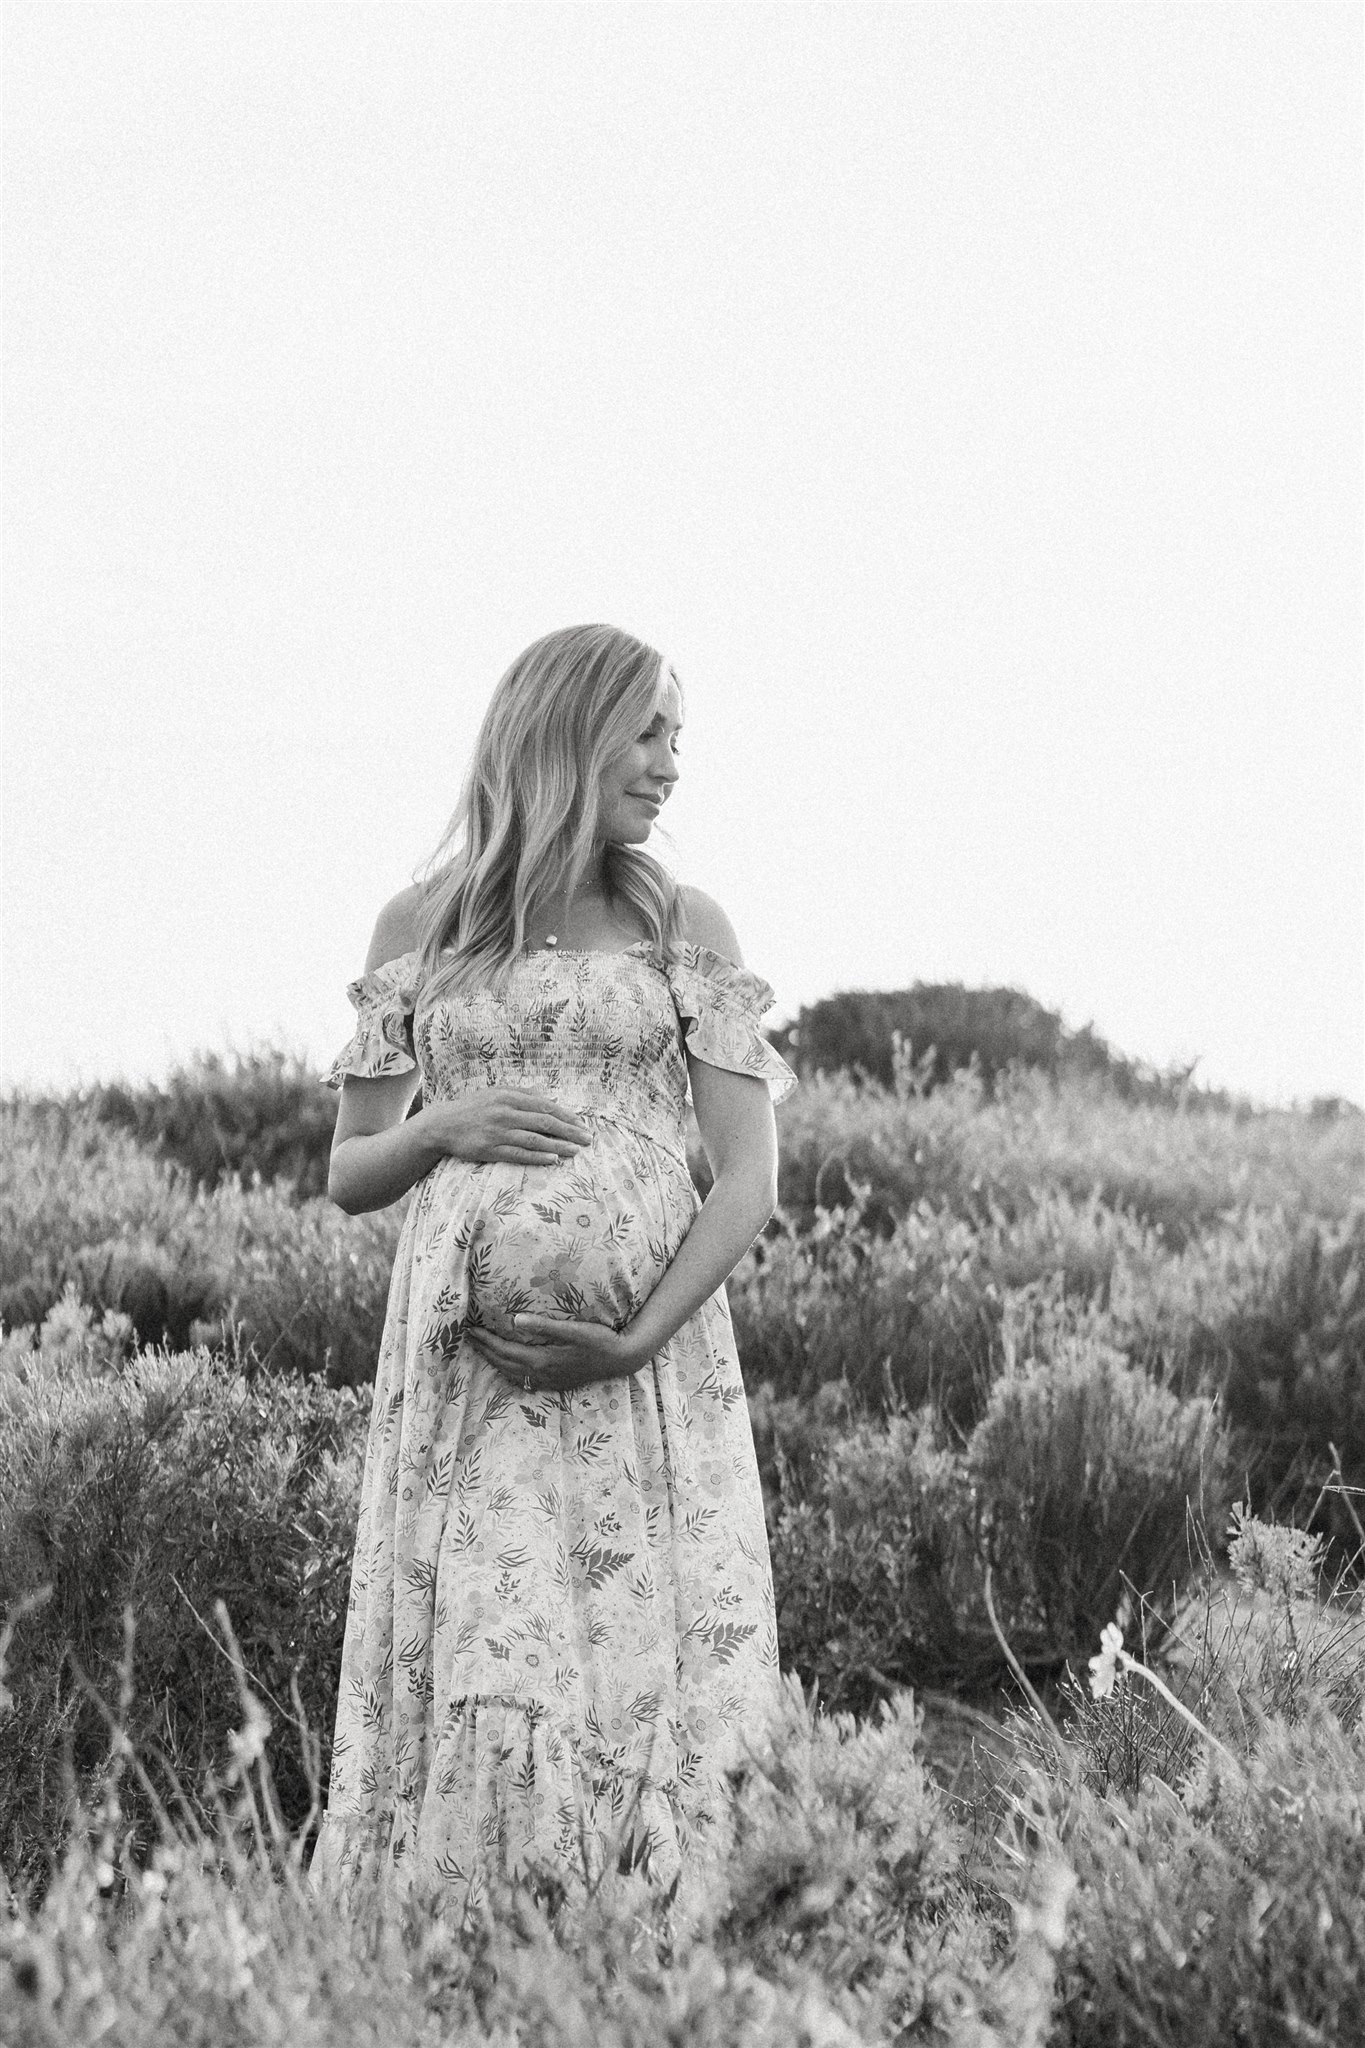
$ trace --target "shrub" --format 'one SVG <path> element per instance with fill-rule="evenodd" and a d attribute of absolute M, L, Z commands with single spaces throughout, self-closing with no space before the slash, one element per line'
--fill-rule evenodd
<path fill-rule="evenodd" d="M 1307 1224 L 1294 1231 L 1256 1289 L 1217 1326 L 1199 1331 L 1192 1348 L 1207 1378 L 1222 1391 L 1230 1421 L 1254 1453 L 1255 1499 L 1268 1502 L 1295 1480 L 1308 1477 L 1315 1492 L 1318 1477 L 1340 1461 L 1339 1479 L 1349 1486 L 1365 1486 L 1365 1206 L 1337 1224 Z M 1357 1548 L 1358 1524 L 1346 1505 L 1349 1497 L 1339 1492 L 1323 1497 L 1329 1531 L 1348 1552 Z"/>
<path fill-rule="evenodd" d="M 461 1929 L 447 1910 L 451 1895 L 395 1900 L 364 1890 L 342 1915 L 300 1875 L 300 1841 L 268 1831 L 275 1804 L 268 1764 L 240 1745 L 229 1804 L 209 1835 L 170 1834 L 143 1863 L 120 1837 L 117 1801 L 109 1793 L 74 1837 L 40 1906 L 18 1898 L 0 1927 L 0 1994 L 22 2040 L 164 2048 L 284 2039 L 305 2048 L 402 2040 L 531 2048 L 645 2048 L 664 2040 L 697 2048 L 853 2048 L 894 2038 L 957 2048 L 1040 2048 L 1048 2027 L 1070 1875 L 1053 1859 L 1041 1860 L 1016 1889 L 1015 1930 L 964 1881 L 962 1837 L 917 1752 L 917 1716 L 902 1702 L 873 1726 L 812 1716 L 792 1687 L 734 1781 L 732 1825 L 718 1835 L 699 1912 L 667 1911 L 636 1876 L 609 1871 L 591 1896 L 545 1911 L 514 1887 L 479 1924 Z M 244 1698 L 248 1730 L 259 1709 Z"/>
<path fill-rule="evenodd" d="M 866 1230 L 857 1211 L 826 1213 L 804 1234 L 786 1224 L 754 1247 L 731 1279 L 730 1298 L 737 1340 L 749 1387 L 777 1405 L 805 1404 L 787 1433 L 811 1435 L 820 1389 L 842 1387 L 857 1404 L 874 1411 L 929 1402 L 964 1435 L 980 1419 L 1006 1359 L 1034 1341 L 1033 1322 L 1083 1314 L 1091 1337 L 1174 1393 L 1216 1399 L 1232 1434 L 1232 1459 L 1257 1508 L 1289 1507 L 1331 1537 L 1338 1564 L 1363 1549 L 1357 1493 L 1365 1481 L 1365 1213 L 1359 1209 L 1334 1223 L 1303 1223 L 1280 1211 L 1238 1216 L 1172 1256 L 1155 1231 L 1102 1205 L 1049 1191 L 1017 1218 L 998 1212 L 975 1229 L 946 1210 L 920 1205 L 883 1237 Z"/>
<path fill-rule="evenodd" d="M 875 1718 L 859 1723 L 850 1715 L 814 1715 L 788 1680 L 781 1710 L 758 1754 L 736 1777 L 729 1850 L 718 1884 L 714 1936 L 720 1956 L 742 1958 L 764 1976 L 794 1984 L 811 1971 L 844 2018 L 870 2039 L 941 2038 L 954 2020 L 990 2001 L 1008 2006 L 1018 2029 L 1045 2023 L 1050 2002 L 1050 1966 L 1039 1997 L 1002 1996 L 1000 1981 L 986 1991 L 1002 1929 L 981 1915 L 966 1878 L 964 1838 L 918 1748 L 919 1718 L 908 1694 L 882 1704 Z"/>
<path fill-rule="evenodd" d="M 1174 1101 L 1187 1076 L 1163 1077 L 1114 1052 L 1089 1026 L 1074 1032 L 1065 1027 L 1060 1016 L 1018 989 L 918 983 L 906 991 L 846 991 L 801 1008 L 794 1023 L 772 1033 L 774 1044 L 805 1073 L 843 1069 L 889 1086 L 893 1083 L 898 1040 L 921 1056 L 924 1086 L 942 1085 L 960 1071 L 974 1066 L 988 1086 L 1012 1064 L 1040 1070 L 1055 1079 L 1063 1073 L 1097 1075 L 1122 1096 Z"/>
<path fill-rule="evenodd" d="M 1154 1232 L 1090 1199 L 1081 1203 L 1051 1191 L 1015 1219 L 998 1210 L 975 1226 L 948 1209 L 920 1203 L 885 1236 L 866 1230 L 860 1210 L 826 1212 L 803 1234 L 787 1226 L 757 1243 L 729 1282 L 732 1313 L 745 1373 L 780 1396 L 810 1398 L 821 1385 L 842 1379 L 864 1403 L 916 1406 L 932 1398 L 963 1431 L 979 1418 L 1003 1358 L 1005 1303 L 1039 1291 L 1104 1306 L 1117 1285 L 1130 1301 L 1141 1277 L 1170 1262 Z M 1136 1348 L 1143 1334 L 1130 1320 L 1110 1336 Z"/>
<path fill-rule="evenodd" d="M 783 1653 L 833 1706 L 861 1708 L 895 1685 L 972 1690 L 1003 1676 L 1003 1657 L 984 1603 L 983 1571 L 990 1564 L 999 1616 L 1017 1653 L 1034 1665 L 1055 1670 L 1097 1638 L 1126 1590 L 1160 1596 L 1185 1585 L 1198 1561 L 1189 1544 L 1191 1521 L 1220 1521 L 1226 1497 L 1226 1443 L 1207 1399 L 1183 1400 L 1133 1369 L 1095 1334 L 1103 1319 L 1062 1303 L 1050 1319 L 1034 1303 L 1010 1304 L 1011 1348 L 1023 1323 L 1040 1349 L 997 1381 L 982 1419 L 960 1450 L 933 1407 L 843 1423 L 833 1402 L 795 1433 L 802 1463 L 795 1472 L 783 1449 L 789 1414 L 777 1403 L 759 1403 L 760 1440 L 782 1483 L 773 1508 L 771 1543 Z"/>
<path fill-rule="evenodd" d="M 1300 1530 L 1270 1525 L 1235 1508 L 1228 1549 L 1231 1574 L 1208 1568 L 1199 1589 L 1173 1613 L 1154 1616 L 1167 1670 L 1165 1697 L 1146 1671 L 1123 1667 L 1105 1697 L 1068 1681 L 1067 1744 L 1062 1758 L 1035 1718 L 1016 1720 L 1016 1776 L 1010 1805 L 1026 1833 L 1056 1836 L 1079 1879 L 1054 2039 L 1068 2048 L 1101 2048 L 1101 2044 L 1232 2042 L 1249 2047 L 1359 2039 L 1365 2020 L 1365 1745 L 1362 1741 L 1365 1623 L 1358 1600 L 1322 1585 L 1323 1541 Z M 1173 1710 L 1172 1695 L 1196 1714 L 1194 1725 Z"/>
<path fill-rule="evenodd" d="M 1239 1745 L 1270 1716 L 1293 1724 L 1324 1709 L 1347 1733 L 1358 1727 L 1365 1699 L 1365 1618 L 1359 1596 L 1343 1598 L 1343 1581 L 1326 1584 L 1324 1540 L 1303 1530 L 1266 1523 L 1240 1503 L 1234 1505 L 1227 1549 L 1231 1578 L 1211 1576 L 1203 1595 L 1200 1640 L 1192 1650 L 1187 1641 L 1188 1617 L 1167 1653 L 1197 1683 L 1204 1717 L 1230 1744 Z"/>
<path fill-rule="evenodd" d="M 1239 1216 L 1206 1233 L 1173 1258 L 1119 1261 L 1109 1299 L 1117 1339 L 1135 1358 L 1184 1387 L 1204 1387 L 1220 1396 L 1233 1431 L 1238 1460 L 1257 1507 L 1293 1506 L 1333 1541 L 1339 1559 L 1357 1551 L 1363 1539 L 1347 1488 L 1365 1484 L 1365 1208 L 1359 1203 L 1338 1219 L 1304 1219 L 1280 1209 Z"/>
<path fill-rule="evenodd" d="M 878 1424 L 865 1420 L 825 1440 L 810 1483 L 784 1489 L 770 1537 L 782 1656 L 831 1708 L 865 1710 L 897 1686 L 935 1687 L 977 1683 L 993 1675 L 999 1658 L 979 1607 L 970 1529 L 971 1504 L 961 1460 L 943 1444 L 928 1409 Z"/>
<path fill-rule="evenodd" d="M 1014 1218 L 1032 1208 L 1045 1188 L 1082 1202 L 1096 1193 L 1104 1204 L 1160 1231 L 1167 1246 L 1177 1250 L 1232 1211 L 1282 1206 L 1288 1215 L 1344 1217 L 1358 1200 L 1365 1169 L 1365 1117 L 1318 1120 L 1297 1112 L 1236 1110 L 1183 1113 L 1169 1106 L 1125 1102 L 1097 1081 L 1070 1077 L 1055 1085 L 1043 1074 L 1020 1070 L 1001 1077 L 988 1101 L 979 1076 L 963 1074 L 927 1095 L 917 1091 L 912 1065 L 906 1064 L 892 1089 L 858 1086 L 844 1074 L 809 1078 L 779 1109 L 781 1203 L 798 1225 L 812 1221 L 818 1206 L 848 1205 L 853 1184 L 867 1183 L 870 1202 L 891 1220 L 922 1199 L 984 1223 L 993 1207 Z"/>
<path fill-rule="evenodd" d="M 1264 1724 L 1245 1766 L 1234 1769 L 1221 1759 L 1200 1763 L 1181 1797 L 1158 1782 L 1131 1801 L 1104 1801 L 1073 1789 L 1063 1841 L 1079 1880 L 1055 2037 L 1066 2048 L 1122 2048 L 1139 2043 L 1237 2042 L 1240 2048 L 1285 2048 L 1292 2042 L 1339 2043 L 1365 2036 L 1365 1742 L 1322 1712 L 1293 1725 L 1277 1719 Z"/>
<path fill-rule="evenodd" d="M 337 1104 L 304 1060 L 275 1046 L 226 1057 L 202 1052 L 171 1072 L 164 1085 L 112 1083 L 91 1090 L 88 1104 L 101 1123 L 128 1132 L 140 1144 L 183 1168 L 194 1185 L 211 1189 L 227 1178 L 287 1183 L 298 1198 L 324 1196 Z"/>
<path fill-rule="evenodd" d="M 291 1699 L 294 1684 L 309 1725 L 330 1746 L 365 1426 L 356 1395 L 308 1382 L 247 1378 L 222 1358 L 141 1353 L 121 1372 L 101 1372 L 80 1348 L 32 1351 L 10 1342 L 0 1382 L 0 1594 L 6 1609 L 49 1585 L 51 1595 L 17 1627 L 9 1654 L 13 1712 L 0 1719 L 0 1841 L 9 1870 L 36 1872 L 62 1831 L 67 1755 L 78 1785 L 88 1782 L 106 1751 L 107 1726 L 77 1677 L 78 1666 L 107 1701 L 116 1697 L 125 1605 L 136 1617 L 134 1738 L 164 1799 L 172 1799 L 174 1782 L 196 1787 L 205 1761 L 221 1761 L 237 1702 L 232 1669 L 213 1623 L 215 1601 L 225 1601 L 253 1682 L 267 1700 L 275 1726 L 269 1749 L 285 1812 L 296 1825 L 310 1803 Z M 151 1839 L 152 1809 L 130 1792 L 131 1821 L 144 1845 Z"/>
<path fill-rule="evenodd" d="M 857 1215 L 828 1214 L 803 1236 L 789 1230 L 758 1242 L 730 1280 L 729 1297 L 739 1353 L 749 1382 L 770 1384 L 775 1395 L 809 1399 L 824 1384 L 841 1380 L 864 1404 L 918 1406 L 932 1398 L 967 1422 L 980 1410 L 992 1371 L 992 1349 L 1001 1314 L 1001 1294 L 991 1278 L 988 1253 L 971 1227 L 949 1213 L 925 1208 L 905 1217 L 891 1238 L 878 1238 L 861 1229 Z"/>
<path fill-rule="evenodd" d="M 351 1219 L 325 1199 L 296 1203 L 286 1191 L 227 1180 L 210 1193 L 194 1194 L 185 1175 L 141 1150 L 123 1133 L 99 1127 L 87 1110 L 72 1112 L 13 1104 L 5 1111 L 0 1157 L 0 1319 L 8 1326 L 38 1324 L 69 1294 L 98 1316 L 108 1311 L 128 1316 L 140 1343 L 181 1349 L 202 1341 L 224 1343 L 237 1330 L 243 1351 L 279 1370 L 328 1375 L 338 1385 L 370 1379 L 377 1358 L 394 1252 L 406 1205 Z"/>
<path fill-rule="evenodd" d="M 1141 1595 L 1180 1587 L 1191 1571 L 1190 1521 L 1220 1525 L 1227 1502 L 1227 1444 L 1211 1402 L 1201 1396 L 1184 1400 L 1135 1369 L 1097 1333 L 1096 1318 L 1072 1312 L 1054 1326 L 1047 1349 L 999 1378 L 967 1448 L 966 1465 L 975 1494 L 980 1547 L 990 1562 L 1020 1655 L 1059 1667 L 1111 1619 L 1126 1587 Z"/>
<path fill-rule="evenodd" d="M 325 1199 L 295 1203 L 273 1188 L 244 1189 L 228 1181 L 203 1205 L 206 1236 L 215 1245 L 221 1273 L 219 1309 L 192 1331 L 195 1340 L 222 1343 L 231 1338 L 274 1371 L 325 1376 L 333 1385 L 358 1385 L 374 1378 L 397 1242 L 407 1203 L 352 1218 Z"/>
<path fill-rule="evenodd" d="M 11 1103 L 0 1110 L 0 1320 L 7 1326 L 40 1323 L 71 1284 L 90 1306 L 128 1313 L 143 1341 L 186 1344 L 192 1323 L 211 1309 L 221 1294 L 221 1272 L 202 1228 L 196 1228 L 194 1200 L 183 1177 L 143 1152 L 127 1136 L 101 1129 L 89 1114 Z"/>
<path fill-rule="evenodd" d="M 1229 1572 L 1217 1570 L 1209 1554 L 1199 1585 L 1173 1607 L 1138 1603 L 1142 1663 L 1163 1666 L 1166 1689 L 1201 1724 L 1233 1751 L 1246 1750 L 1275 1715 L 1292 1724 L 1325 1708 L 1347 1734 L 1356 1728 L 1365 1700 L 1365 1620 L 1359 1602 L 1324 1584 L 1322 1537 L 1260 1521 L 1241 1503 L 1234 1505 L 1228 1543 Z M 1131 1799 L 1157 1780 L 1178 1791 L 1186 1784 L 1201 1754 L 1197 1731 L 1160 1690 L 1121 1675 L 1110 1691 L 1098 1698 L 1068 1670 L 1059 1691 L 1059 1702 L 1084 1780 L 1101 1798 L 1117 1792 Z M 1019 1732 L 1036 1765 L 1055 1762 L 1034 1724 L 1021 1723 Z"/>

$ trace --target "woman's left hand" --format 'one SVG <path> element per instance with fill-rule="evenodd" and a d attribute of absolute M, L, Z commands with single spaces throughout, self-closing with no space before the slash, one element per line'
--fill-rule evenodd
<path fill-rule="evenodd" d="M 519 1391 L 537 1392 L 573 1392 L 592 1383 L 634 1375 L 645 1362 L 627 1335 L 604 1324 L 524 1313 L 513 1318 L 518 1340 L 507 1339 L 481 1327 L 468 1331 L 469 1339 L 482 1356 Z"/>

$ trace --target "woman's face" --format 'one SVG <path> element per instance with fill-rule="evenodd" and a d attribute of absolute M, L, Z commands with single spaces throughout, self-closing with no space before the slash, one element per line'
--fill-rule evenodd
<path fill-rule="evenodd" d="M 607 764 L 600 777 L 599 790 L 601 830 L 608 843 L 640 843 L 646 839 L 679 774 L 676 749 L 682 721 L 681 699 L 677 684 L 670 678 L 657 702 L 652 720 L 633 742 Z"/>

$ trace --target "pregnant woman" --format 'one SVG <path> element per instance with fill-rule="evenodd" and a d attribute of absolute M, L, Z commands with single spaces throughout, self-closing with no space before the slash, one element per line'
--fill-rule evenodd
<path fill-rule="evenodd" d="M 565 1884 L 626 1860 L 666 1892 L 686 1876 L 718 1805 L 725 1766 L 762 1727 L 779 1672 L 771 1576 L 753 1445 L 723 1282 L 773 1211 L 777 1178 L 773 1104 L 794 1082 L 758 1027 L 772 991 L 742 965 L 731 924 L 714 901 L 675 884 L 644 844 L 679 775 L 680 687 L 659 653 L 619 630 L 594 624 L 549 634 L 516 659 L 491 698 L 457 812 L 428 879 L 381 912 L 363 978 L 349 987 L 358 1027 L 328 1078 L 342 1090 L 329 1178 L 332 1198 L 355 1214 L 413 1193 L 397 1252 L 373 1396 L 326 1817 L 312 1868 L 343 1887 L 364 1866 L 476 1905 L 492 1876 Z M 714 1178 L 699 1204 L 683 1150 L 689 1097 Z"/>

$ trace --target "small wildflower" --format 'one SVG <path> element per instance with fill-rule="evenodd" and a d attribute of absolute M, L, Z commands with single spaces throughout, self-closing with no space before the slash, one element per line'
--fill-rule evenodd
<path fill-rule="evenodd" d="M 236 1772 L 243 1775 L 259 1762 L 265 1751 L 265 1745 L 273 1727 L 270 1718 L 254 1695 L 246 1692 L 245 1699 L 246 1709 L 245 1724 L 241 1730 L 229 1732 L 228 1741 Z"/>
<path fill-rule="evenodd" d="M 1241 1504 L 1234 1504 L 1230 1529 L 1229 1562 L 1243 1593 L 1263 1592 L 1282 1605 L 1314 1597 L 1323 1565 L 1323 1537 L 1291 1527 L 1282 1527 L 1262 1521 Z"/>
<path fill-rule="evenodd" d="M 1094 1699 L 1101 1700 L 1110 1696 L 1116 1682 L 1123 1653 L 1123 1633 L 1117 1623 L 1109 1623 L 1102 1631 L 1100 1653 L 1089 1660 L 1091 1694 Z"/>
<path fill-rule="evenodd" d="M 1202 1722 L 1149 1666 L 1124 1650 L 1122 1628 L 1116 1622 L 1106 1625 L 1102 1632 L 1100 1653 L 1089 1660 L 1091 1695 L 1097 1701 L 1108 1698 L 1112 1693 L 1120 1672 L 1130 1674 L 1150 1686 L 1187 1725 L 1236 1768 L 1237 1761 L 1225 1744 Z"/>

